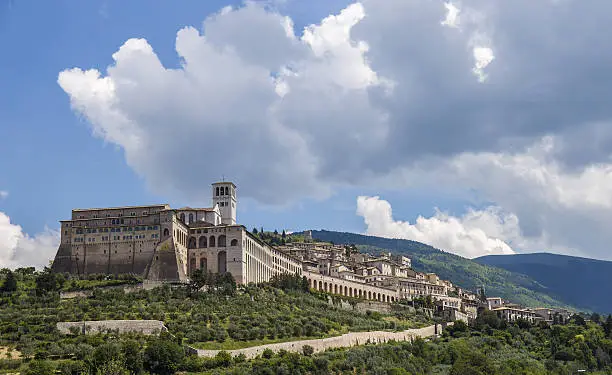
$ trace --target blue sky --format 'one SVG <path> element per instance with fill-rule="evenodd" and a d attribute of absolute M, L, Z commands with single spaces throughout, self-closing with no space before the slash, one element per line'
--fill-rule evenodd
<path fill-rule="evenodd" d="M 0 190 L 9 194 L 0 198 L 0 262 L 20 265 L 32 258 L 20 254 L 52 253 L 56 240 L 51 232 L 75 207 L 112 206 L 166 202 L 174 206 L 209 204 L 209 184 L 224 176 L 238 184 L 240 202 L 238 218 L 243 225 L 294 230 L 323 228 L 418 240 L 467 257 L 543 250 L 608 259 L 609 225 L 612 220 L 612 111 L 607 98 L 612 97 L 612 79 L 607 72 L 612 59 L 605 32 L 584 25 L 609 25 L 606 1 L 598 0 L 588 7 L 575 0 L 541 5 L 525 0 L 510 3 L 499 0 L 432 1 L 420 0 L 365 0 L 355 3 L 336 0 L 283 0 L 247 3 L 223 1 L 59 1 L 0 0 L 0 150 Z M 294 23 L 290 32 L 285 15 Z M 229 4 L 234 9 L 219 14 Z"/>

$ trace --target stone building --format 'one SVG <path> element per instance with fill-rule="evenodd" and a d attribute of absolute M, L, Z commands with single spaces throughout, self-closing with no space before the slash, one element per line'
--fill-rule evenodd
<path fill-rule="evenodd" d="M 237 202 L 236 197 L 236 186 L 230 182 L 219 182 L 212 185 L 212 208 L 196 208 L 186 207 L 175 210 L 166 204 L 109 208 L 74 209 L 70 220 L 61 221 L 61 242 L 52 266 L 53 271 L 83 275 L 96 273 L 111 274 L 132 274 L 141 275 L 149 280 L 158 281 L 185 282 L 195 269 L 205 269 L 211 272 L 230 272 L 239 284 L 268 281 L 273 275 L 281 273 L 302 274 L 302 263 L 286 254 L 265 244 L 247 231 L 245 227 L 236 223 Z"/>

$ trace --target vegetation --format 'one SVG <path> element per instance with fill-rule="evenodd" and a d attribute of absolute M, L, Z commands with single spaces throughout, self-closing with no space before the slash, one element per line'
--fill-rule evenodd
<path fill-rule="evenodd" d="M 441 338 L 428 341 L 417 339 L 412 342 L 397 342 L 375 345 L 367 345 L 346 349 L 340 349 L 314 354 L 312 348 L 303 348 L 302 353 L 265 353 L 252 361 L 245 361 L 241 358 L 232 359 L 230 364 L 221 366 L 219 360 L 201 360 L 200 367 L 193 370 L 211 374 L 392 374 L 507 375 L 521 374 L 528 375 L 550 374 L 569 375 L 584 369 L 588 374 L 608 374 L 612 372 L 612 337 L 610 333 L 612 317 L 598 323 L 585 321 L 576 316 L 568 325 L 532 325 L 525 321 L 508 324 L 498 319 L 496 313 L 486 312 L 479 316 L 472 328 L 460 321 L 445 330 Z"/>
<path fill-rule="evenodd" d="M 329 297 L 317 292 L 311 294 L 303 278 L 286 275 L 275 277 L 268 284 L 238 287 L 229 273 L 222 275 L 197 273 L 189 285 L 171 287 L 167 285 L 151 290 L 133 290 L 129 293 L 120 288 L 94 288 L 88 298 L 60 299 L 59 293 L 73 282 L 63 275 L 51 273 L 48 269 L 37 273 L 32 269 L 19 269 L 14 271 L 3 270 L 0 285 L 12 284 L 11 278 L 15 279 L 16 287 L 4 288 L 0 295 L 0 349 L 7 348 L 0 360 L 0 373 L 19 371 L 32 374 L 61 372 L 67 374 L 92 374 L 105 373 L 120 374 L 149 372 L 159 374 L 167 374 L 191 368 L 203 368 L 200 360 L 184 357 L 183 346 L 230 349 L 255 345 L 262 343 L 331 336 L 351 331 L 408 329 L 428 324 L 428 318 L 400 309 L 390 314 L 372 313 L 359 313 L 349 308 L 341 308 L 329 301 Z M 71 335 L 61 335 L 56 328 L 56 322 L 64 321 L 102 320 L 107 319 L 151 319 L 163 321 L 170 332 L 158 339 L 135 334 L 121 335 L 114 332 L 107 332 L 94 335 L 81 335 L 76 331 Z M 225 358 L 217 362 L 206 362 L 209 367 L 224 362 Z M 76 280 L 80 282 L 102 280 Z"/>
<path fill-rule="evenodd" d="M 500 268 L 483 265 L 476 262 L 432 247 L 415 241 L 396 239 L 390 239 L 356 234 L 327 231 L 312 231 L 313 238 L 328 242 L 356 244 L 362 251 L 379 252 L 385 251 L 408 256 L 412 259 L 412 266 L 422 272 L 434 272 L 443 279 L 447 279 L 467 290 L 477 290 L 485 285 L 487 296 L 499 296 L 527 306 L 573 307 L 565 299 L 551 295 L 549 289 L 528 276 L 508 271 Z"/>

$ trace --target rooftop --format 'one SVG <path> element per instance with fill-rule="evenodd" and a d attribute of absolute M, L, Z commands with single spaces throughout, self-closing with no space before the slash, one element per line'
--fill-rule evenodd
<path fill-rule="evenodd" d="M 126 209 L 143 208 L 163 207 L 162 208 L 166 209 L 170 208 L 169 204 L 155 204 L 154 205 L 150 205 L 128 206 L 111 207 L 101 208 L 81 208 L 73 209 L 72 212 L 97 211 L 108 210 Z"/>

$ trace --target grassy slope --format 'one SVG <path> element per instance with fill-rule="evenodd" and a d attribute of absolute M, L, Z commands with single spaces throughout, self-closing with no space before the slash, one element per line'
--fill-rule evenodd
<path fill-rule="evenodd" d="M 313 231 L 313 238 L 336 243 L 355 244 L 367 250 L 375 251 L 384 249 L 393 253 L 404 254 L 412 258 L 413 266 L 416 270 L 435 273 L 441 277 L 469 290 L 473 290 L 484 284 L 488 296 L 499 296 L 529 306 L 546 306 L 573 307 L 567 302 L 552 296 L 549 289 L 528 276 L 500 268 L 483 265 L 471 260 L 439 250 L 428 245 L 413 241 L 407 240 L 392 239 L 348 233 L 325 231 Z"/>

